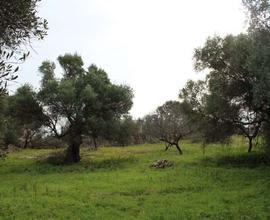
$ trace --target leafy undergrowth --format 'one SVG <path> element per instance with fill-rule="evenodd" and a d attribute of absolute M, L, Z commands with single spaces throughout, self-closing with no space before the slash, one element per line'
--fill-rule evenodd
<path fill-rule="evenodd" d="M 156 219 L 270 219 L 270 167 L 269 158 L 258 152 L 246 154 L 246 148 L 234 145 L 230 147 L 215 145 L 207 147 L 204 155 L 199 143 L 193 144 L 187 141 L 183 145 L 184 154 L 180 157 L 174 148 L 166 152 L 161 144 L 110 148 L 101 148 L 97 151 L 82 150 L 82 161 L 77 164 L 64 166 L 51 164 L 45 159 L 55 151 L 53 150 L 26 150 L 10 154 L 4 159 L 0 161 L 0 174 L 1 178 L 0 191 L 0 219 Z M 165 169 L 155 169 L 150 166 L 154 161 L 161 159 L 166 159 L 173 162 L 173 166 Z"/>

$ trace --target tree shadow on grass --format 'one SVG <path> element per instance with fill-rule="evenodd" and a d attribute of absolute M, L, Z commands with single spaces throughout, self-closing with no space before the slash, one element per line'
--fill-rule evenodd
<path fill-rule="evenodd" d="M 23 173 L 33 175 L 43 175 L 57 173 L 61 174 L 62 173 L 80 172 L 99 171 L 105 171 L 112 170 L 123 169 L 129 165 L 137 162 L 137 158 L 133 156 L 120 157 L 116 157 L 103 159 L 90 160 L 84 159 L 80 162 L 75 164 L 63 164 L 62 161 L 61 154 L 56 153 L 58 154 L 50 155 L 47 157 L 43 157 L 35 159 L 32 163 L 8 164 L 0 170 L 0 174 L 21 174 Z"/>
<path fill-rule="evenodd" d="M 252 168 L 267 166 L 270 166 L 270 155 L 265 153 L 259 152 L 254 152 L 252 153 L 238 154 L 234 155 L 230 155 L 218 156 L 214 158 L 212 157 L 206 157 L 204 158 L 200 161 L 202 165 L 209 166 L 223 166 L 236 167 L 243 168 L 241 167 Z"/>
<path fill-rule="evenodd" d="M 58 166 L 69 167 L 81 167 L 91 169 L 89 170 L 108 169 L 112 170 L 114 169 L 123 168 L 129 163 L 131 163 L 136 162 L 136 158 L 134 156 L 128 155 L 130 156 L 120 157 L 114 157 L 103 159 L 94 159 L 96 160 L 87 159 L 83 158 L 82 161 L 76 164 L 66 164 L 65 161 L 65 152 L 63 151 L 58 151 L 60 152 L 55 152 L 51 154 L 44 158 L 42 158 L 38 161 L 42 163 Z"/>

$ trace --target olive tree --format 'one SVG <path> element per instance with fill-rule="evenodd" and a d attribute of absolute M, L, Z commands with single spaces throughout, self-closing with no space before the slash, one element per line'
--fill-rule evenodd
<path fill-rule="evenodd" d="M 92 64 L 88 69 L 84 69 L 84 65 L 80 56 L 76 55 L 67 54 L 58 57 L 58 61 L 63 71 L 63 76 L 59 80 L 55 76 L 55 64 L 47 61 L 40 66 L 40 71 L 43 75 L 41 83 L 41 88 L 39 92 L 39 99 L 43 106 L 43 111 L 46 118 L 46 126 L 59 138 L 63 138 L 68 143 L 68 147 L 65 158 L 66 162 L 72 163 L 80 161 L 80 148 L 83 136 L 90 136 L 96 138 L 104 134 L 107 125 L 114 119 L 118 119 L 129 111 L 132 105 L 133 92 L 128 86 L 122 85 L 114 85 L 109 79 L 107 73 L 103 70 L 98 68 Z"/>
<path fill-rule="evenodd" d="M 8 105 L 6 114 L 7 118 L 11 118 L 12 121 L 16 121 L 16 125 L 21 131 L 21 137 L 23 140 L 22 148 L 27 148 L 32 141 L 32 139 L 41 129 L 45 119 L 42 110 L 41 106 L 37 99 L 37 94 L 30 85 L 26 84 L 18 88 L 14 95 L 8 97 Z"/>
<path fill-rule="evenodd" d="M 176 101 L 169 101 L 157 108 L 155 112 L 146 116 L 144 119 L 147 133 L 161 141 L 166 143 L 166 151 L 170 146 L 175 146 L 180 154 L 183 154 L 182 150 L 180 146 L 180 141 L 192 132 L 192 126 L 190 118 L 185 114 L 184 107 L 180 102 Z"/>
<path fill-rule="evenodd" d="M 253 145 L 253 140 L 259 133 L 266 118 L 265 108 L 267 108 L 268 96 L 265 92 L 268 87 L 264 82 L 269 82 L 266 71 L 259 72 L 257 68 L 264 59 L 258 58 L 262 55 L 257 54 L 260 50 L 259 44 L 256 40 L 255 35 L 251 34 L 242 34 L 235 36 L 229 35 L 223 38 L 219 37 L 209 38 L 203 47 L 195 50 L 195 68 L 198 70 L 208 70 L 207 81 L 207 86 L 208 92 L 206 96 L 206 114 L 222 124 L 230 124 L 249 140 L 249 145 L 248 152 L 251 152 Z M 220 131 L 223 131 L 221 126 Z"/>

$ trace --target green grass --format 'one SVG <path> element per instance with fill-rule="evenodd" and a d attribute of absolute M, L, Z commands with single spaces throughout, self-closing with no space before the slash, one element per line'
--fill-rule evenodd
<path fill-rule="evenodd" d="M 166 152 L 161 144 L 138 146 L 133 146 L 122 148 L 101 148 L 97 151 L 82 150 L 82 161 L 78 164 L 66 166 L 58 166 L 45 163 L 43 158 L 54 150 L 26 150 L 8 155 L 6 159 L 0 161 L 0 219 L 129 219 L 151 219 L 155 220 L 172 219 L 270 219 L 270 169 L 269 160 L 258 152 L 247 155 L 245 147 L 241 147 L 242 143 L 235 143 L 230 147 L 214 145 L 207 147 L 204 155 L 199 144 L 193 144 L 186 141 L 183 146 L 184 155 L 179 156 L 174 148 Z M 151 163 L 159 159 L 167 159 L 174 162 L 174 166 L 161 171 L 150 167 Z"/>

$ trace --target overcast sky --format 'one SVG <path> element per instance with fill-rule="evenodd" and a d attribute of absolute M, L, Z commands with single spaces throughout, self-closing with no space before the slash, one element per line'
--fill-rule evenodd
<path fill-rule="evenodd" d="M 44 60 L 50 60 L 55 61 L 59 55 L 76 52 L 82 56 L 86 66 L 94 63 L 105 70 L 108 74 L 113 83 L 127 84 L 133 88 L 135 94 L 134 105 L 130 113 L 136 117 L 140 117 L 152 111 L 167 100 L 177 99 L 179 91 L 185 84 L 187 80 L 200 78 L 204 75 L 194 72 L 192 59 L 194 48 L 202 46 L 208 36 L 223 35 L 230 33 L 236 34 L 244 30 L 245 17 L 240 0 L 106 0 L 43 0 L 39 7 L 40 16 L 48 20 L 50 29 L 45 40 L 38 43 L 32 43 L 36 52 L 32 52 L 30 57 L 22 66 L 18 85 L 28 82 L 38 89 L 40 78 L 37 69 Z"/>

